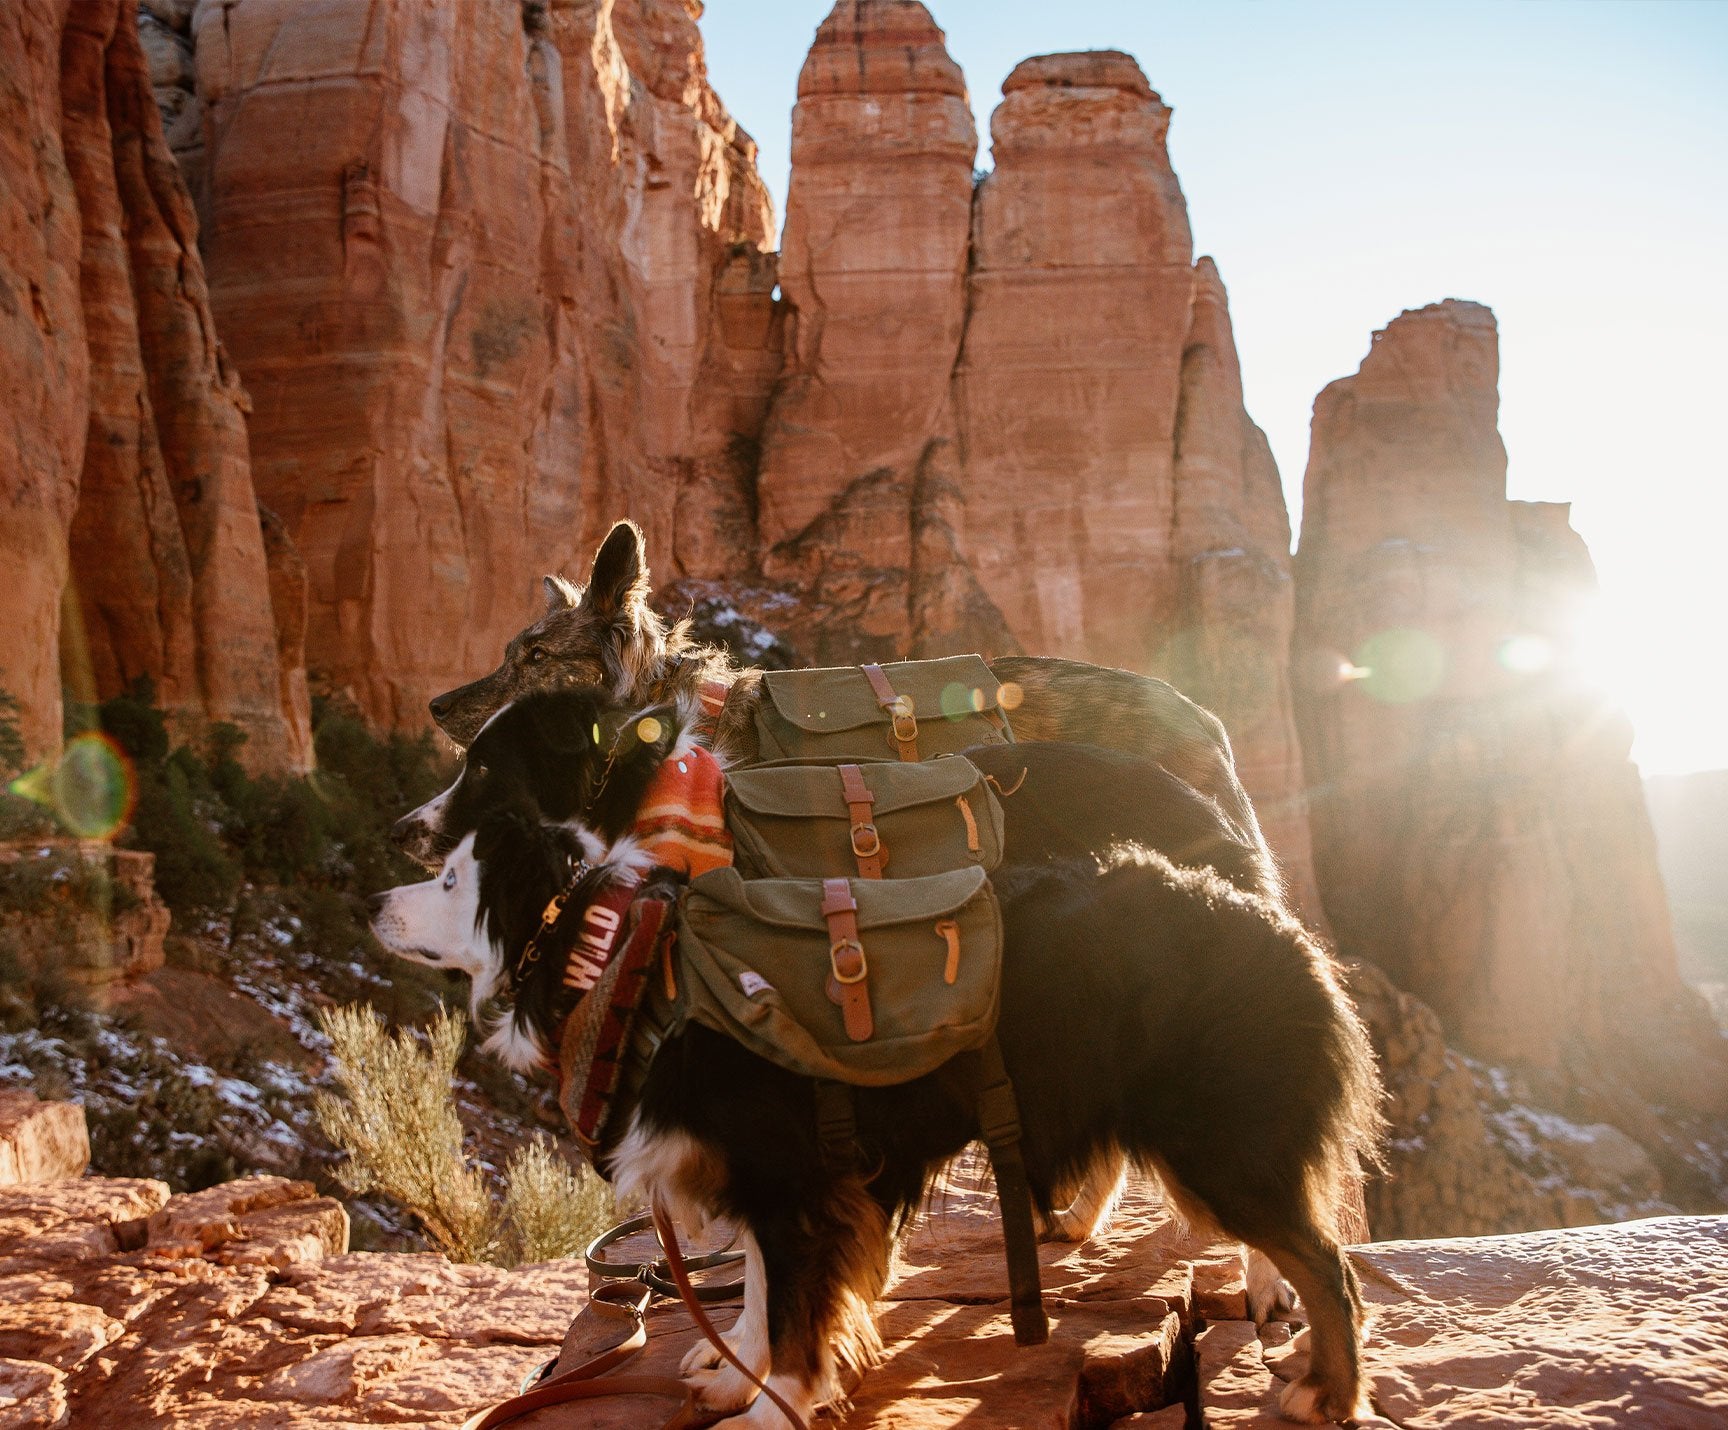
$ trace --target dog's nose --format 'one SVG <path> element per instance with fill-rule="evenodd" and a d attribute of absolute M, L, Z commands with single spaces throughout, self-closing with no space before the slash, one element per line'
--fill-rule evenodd
<path fill-rule="evenodd" d="M 374 918 L 382 912 L 389 898 L 389 891 L 381 891 L 369 895 L 366 899 L 366 904 L 369 912 Z"/>
<path fill-rule="evenodd" d="M 390 838 L 393 844 L 399 849 L 407 851 L 411 841 L 419 826 L 413 815 L 407 815 L 397 820 L 391 827 Z"/>
<path fill-rule="evenodd" d="M 445 719 L 452 709 L 453 703 L 448 695 L 441 695 L 429 701 L 429 710 L 434 720 L 440 722 Z"/>

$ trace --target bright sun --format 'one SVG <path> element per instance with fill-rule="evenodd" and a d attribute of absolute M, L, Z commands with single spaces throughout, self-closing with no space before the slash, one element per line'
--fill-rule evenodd
<path fill-rule="evenodd" d="M 1605 591 L 1579 609 L 1576 653 L 1584 676 L 1629 717 L 1634 729 L 1633 757 L 1644 774 L 1679 773 L 1728 766 L 1728 661 L 1722 632 L 1705 633 L 1702 622 L 1680 618 L 1688 606 L 1676 600 L 1672 583 L 1657 578 L 1629 590 Z"/>

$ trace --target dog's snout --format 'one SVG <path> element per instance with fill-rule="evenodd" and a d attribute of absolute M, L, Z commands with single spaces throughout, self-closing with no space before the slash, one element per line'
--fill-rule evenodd
<path fill-rule="evenodd" d="M 370 915 L 375 918 L 382 913 L 389 899 L 389 891 L 381 891 L 369 895 L 366 899 L 366 904 Z"/>
<path fill-rule="evenodd" d="M 408 852 L 411 844 L 420 826 L 419 821 L 413 813 L 402 817 L 393 824 L 390 831 L 391 842 L 399 849 Z"/>
<path fill-rule="evenodd" d="M 430 699 L 428 708 L 434 720 L 441 722 L 447 717 L 453 707 L 453 702 L 449 694 L 445 694 Z"/>

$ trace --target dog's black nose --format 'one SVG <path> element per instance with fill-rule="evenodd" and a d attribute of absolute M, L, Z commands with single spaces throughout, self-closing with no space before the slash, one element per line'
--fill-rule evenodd
<path fill-rule="evenodd" d="M 396 821 L 390 828 L 390 840 L 399 849 L 407 850 L 411 838 L 418 826 L 412 815 L 407 815 Z"/>
<path fill-rule="evenodd" d="M 389 897 L 388 891 L 372 893 L 365 899 L 369 913 L 374 916 L 381 913 Z"/>
<path fill-rule="evenodd" d="M 442 695 L 432 699 L 429 703 L 429 710 L 435 721 L 442 721 L 450 712 L 453 703 L 448 695 Z"/>

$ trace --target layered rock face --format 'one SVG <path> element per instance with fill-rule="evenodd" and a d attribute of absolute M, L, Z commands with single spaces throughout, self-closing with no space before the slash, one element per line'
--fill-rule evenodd
<path fill-rule="evenodd" d="M 1175 607 L 1174 561 L 1169 538 L 1175 499 L 1174 439 L 1183 349 L 1191 323 L 1192 245 L 1184 202 L 1164 146 L 1170 115 L 1131 57 L 1114 52 L 1034 57 L 1011 72 L 991 124 L 995 169 L 979 186 L 974 219 L 969 322 L 956 388 L 963 438 L 966 547 L 986 589 L 1026 649 L 1145 669 L 1159 647 L 1158 629 Z"/>
<path fill-rule="evenodd" d="M 1298 567 L 1298 708 L 1313 797 L 1314 857 L 1328 912 L 1345 951 L 1376 960 L 1398 983 L 1431 1004 L 1462 1048 L 1488 1059 L 1565 1072 L 1585 1086 L 1605 1088 L 1628 1076 L 1645 1097 L 1710 1108 L 1724 1095 L 1719 1041 L 1677 975 L 1673 939 L 1625 721 L 1582 677 L 1570 654 L 1571 615 L 1595 584 L 1588 557 L 1560 507 L 1507 502 L 1504 452 L 1496 429 L 1497 332 L 1487 308 L 1451 301 L 1405 314 L 1378 335 L 1358 374 L 1330 385 L 1316 403 Z"/>
<path fill-rule="evenodd" d="M 991 125 L 995 171 L 974 187 L 969 172 L 976 143 L 962 79 L 929 12 L 912 0 L 844 0 L 821 26 L 800 80 L 781 278 L 788 314 L 788 356 L 764 433 L 759 485 L 763 570 L 799 594 L 790 631 L 819 661 L 973 648 L 1063 655 L 1163 674 L 1221 715 L 1298 903 L 1316 919 L 1298 749 L 1290 706 L 1287 648 L 1292 617 L 1288 520 L 1268 444 L 1246 415 L 1224 290 L 1210 259 L 1194 263 L 1186 208 L 1165 147 L 1169 113 L 1130 56 L 1111 52 L 1040 56 L 1011 73 Z"/>
<path fill-rule="evenodd" d="M 246 442 L 246 397 L 215 336 L 188 194 L 162 133 L 131 0 L 95 0 L 70 7 L 26 6 L 9 10 L 10 104 L 25 106 L 7 132 L 35 139 L 6 151 L 7 178 L 26 199 L 0 252 L 7 278 L 10 349 L 24 358 L 5 397 L 17 464 L 7 464 L 6 543 L 17 548 L 24 647 L 3 653 L 0 680 L 22 701 L 31 752 L 47 752 L 57 743 L 60 681 L 87 698 L 106 697 L 146 677 L 184 735 L 211 721 L 231 721 L 250 735 L 242 756 L 259 768 L 304 768 L 310 757 L 309 731 L 282 702 L 282 680 Z"/>
<path fill-rule="evenodd" d="M 996 650 L 1008 639 L 963 572 L 959 592 L 947 590 L 955 566 L 951 527 L 958 463 L 949 385 L 966 323 L 968 246 L 977 140 L 964 81 L 928 11 L 915 0 L 841 0 L 823 23 L 801 73 L 792 134 L 792 176 L 780 270 L 790 317 L 786 361 L 764 432 L 758 482 L 764 569 L 809 597 L 814 606 L 798 624 L 820 659 L 881 658 L 898 652 L 949 649 L 969 616 L 982 616 Z"/>
<path fill-rule="evenodd" d="M 630 510 L 697 574 L 709 574 L 748 533 L 714 537 L 709 510 L 744 512 L 736 431 L 759 420 L 771 363 L 772 268 L 759 262 L 771 223 L 749 143 L 706 87 L 693 11 L 675 0 L 562 0 L 547 7 L 356 0 L 311 10 L 291 0 L 201 8 L 194 19 L 198 91 L 208 110 L 209 249 L 216 307 L 254 394 L 253 450 L 260 490 L 305 556 L 310 598 L 307 642 L 313 665 L 384 725 L 422 724 L 426 698 L 495 663 L 500 646 L 529 616 L 536 575 L 571 565 L 615 514 Z M 694 534 L 680 541 L 674 519 L 682 509 Z"/>
<path fill-rule="evenodd" d="M 59 646 L 61 602 L 68 575 L 68 535 L 77 501 L 88 414 L 89 359 L 79 287 L 80 218 L 78 200 L 60 142 L 59 39 L 65 7 L 56 0 L 25 0 L 0 12 L 0 48 L 9 82 L 0 85 L 0 176 L 10 201 L 0 205 L 0 349 L 8 355 L 0 375 L 0 558 L 8 574 L 7 619 L 0 623 L 0 685 L 19 703 L 20 730 L 32 758 L 57 747 L 61 725 Z"/>

